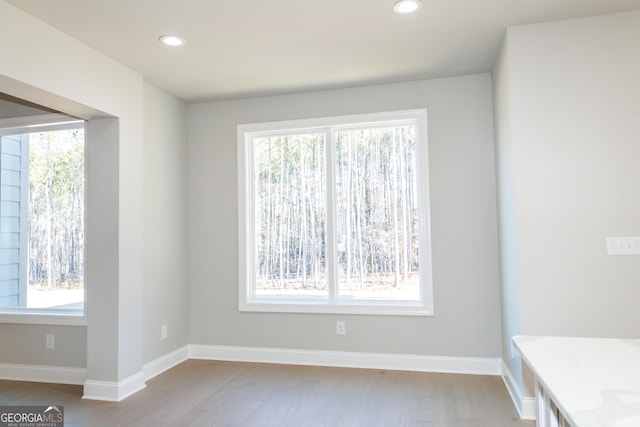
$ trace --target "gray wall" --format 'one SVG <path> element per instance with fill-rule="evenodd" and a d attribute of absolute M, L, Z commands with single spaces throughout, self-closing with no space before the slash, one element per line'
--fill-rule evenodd
<path fill-rule="evenodd" d="M 499 170 L 512 172 L 500 177 L 502 186 L 512 186 L 513 192 L 500 193 L 502 231 L 513 244 L 502 248 L 502 265 L 514 270 L 513 276 L 503 276 L 506 293 L 517 285 L 516 310 L 504 304 L 503 313 L 507 328 L 528 335 L 548 335 L 638 338 L 640 334 L 640 311 L 637 306 L 640 299 L 640 256 L 606 256 L 606 236 L 640 236 L 640 200 L 638 196 L 640 147 L 640 11 L 512 28 L 508 30 L 505 52 L 496 69 L 496 100 L 510 108 L 496 108 Z"/>
<path fill-rule="evenodd" d="M 86 268 L 88 324 L 87 328 L 67 326 L 0 324 L 0 339 L 11 336 L 20 336 L 20 340 L 10 343 L 20 348 L 17 354 L 0 345 L 0 362 L 17 363 L 79 367 L 86 362 L 88 379 L 116 382 L 142 371 L 142 292 L 143 272 L 142 257 L 143 143 L 143 82 L 141 76 L 61 32 L 0 0 L 0 40 L 20 39 L 20 43 L 2 43 L 3 59 L 0 63 L 0 92 L 90 120 L 87 128 L 88 136 L 88 161 L 86 242 L 88 251 Z M 56 330 L 56 350 L 49 353 L 43 349 L 45 334 Z M 50 57 L 53 50 L 62 61 L 51 60 L 44 69 L 41 65 L 41 57 Z M 107 154 L 101 163 L 92 155 Z M 94 160 L 104 168 L 90 166 Z M 59 334 L 65 345 L 59 345 Z"/>
<path fill-rule="evenodd" d="M 144 233 L 144 333 L 143 362 L 149 362 L 187 344 L 187 276 L 186 171 L 186 104 L 146 83 L 144 89 L 144 205 L 147 212 Z M 74 367 L 86 368 L 87 339 L 85 327 L 22 325 L 0 325 L 1 336 L 14 344 L 0 351 L 0 363 L 6 363 Z M 93 173 L 104 176 L 108 172 L 100 168 L 112 166 L 106 164 L 106 154 L 101 151 L 97 154 L 90 131 L 88 149 Z M 107 279 L 105 287 L 116 280 L 117 270 L 106 264 L 103 255 L 97 261 L 92 256 L 90 262 L 95 261 L 109 270 L 99 274 L 95 269 L 97 277 L 93 283 L 100 287 L 101 281 Z M 56 349 L 44 349 L 44 335 L 52 332 L 56 337 Z M 168 340 L 160 341 L 160 325 L 167 325 L 169 330 Z M 98 298 L 102 298 L 99 307 L 110 307 L 105 301 L 111 294 L 100 297 L 98 293 L 92 292 Z M 97 209 L 117 208 L 117 201 Z M 116 338 L 112 332 L 109 339 L 115 344 Z M 106 188 L 100 187 L 97 191 L 104 195 Z M 99 241 L 105 242 L 105 237 L 97 237 Z M 104 150 L 109 144 L 99 144 Z M 106 332 L 100 338 L 106 341 Z M 98 347 L 96 354 L 103 354 Z M 113 237 L 113 233 L 107 231 L 108 236 Z M 118 156 L 112 152 L 111 157 Z"/>
<path fill-rule="evenodd" d="M 144 83 L 140 75 L 7 3 L 0 0 L 0 40 L 20 39 L 22 43 L 2 43 L 3 59 L 0 63 L 0 92 L 90 120 L 87 129 L 88 180 L 87 185 L 87 296 L 88 326 L 35 325 L 0 323 L 0 341 L 12 344 L 0 346 L 0 363 L 9 363 L 87 368 L 89 380 L 117 382 L 141 371 L 142 365 L 187 343 L 186 284 L 186 108 L 184 104 Z M 44 349 L 46 333 L 55 333 L 55 350 Z M 54 50 L 62 60 L 51 59 L 45 69 L 39 61 Z M 169 340 L 160 342 L 160 324 L 168 324 Z"/>
<path fill-rule="evenodd" d="M 188 105 L 189 159 L 189 275 L 190 281 L 189 342 L 195 344 L 354 351 L 405 354 L 486 357 L 500 357 L 500 324 L 498 255 L 491 89 L 490 75 L 485 74 L 463 77 L 221 102 Z M 238 313 L 238 238 L 236 128 L 237 124 L 427 107 L 428 112 L 431 200 L 431 216 L 434 280 L 435 317 L 364 316 L 258 313 Z M 335 335 L 336 319 L 346 320 L 348 334 L 342 338 Z"/>
<path fill-rule="evenodd" d="M 0 324 L 0 335 L 2 342 L 11 344 L 1 345 L 0 363 L 48 366 L 56 366 L 74 368 L 86 368 L 86 327 L 82 326 L 38 325 L 8 324 Z M 55 334 L 55 349 L 49 349 L 45 348 L 45 334 Z"/>
<path fill-rule="evenodd" d="M 144 200 L 145 218 L 144 241 L 144 341 L 143 356 L 145 364 L 187 344 L 187 304 L 188 300 L 187 275 L 187 194 L 186 190 L 187 170 L 186 129 L 186 104 L 146 83 L 144 89 Z M 167 339 L 162 342 L 160 332 L 162 324 L 167 326 Z"/>

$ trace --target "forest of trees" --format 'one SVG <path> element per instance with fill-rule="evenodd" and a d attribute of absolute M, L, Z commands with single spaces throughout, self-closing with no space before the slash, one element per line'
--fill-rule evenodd
<path fill-rule="evenodd" d="M 415 125 L 400 125 L 387 127 L 338 130 L 333 134 L 335 158 L 332 177 L 327 177 L 326 144 L 324 132 L 264 137 L 254 139 L 255 152 L 257 251 L 257 289 L 327 289 L 328 262 L 336 262 L 340 293 L 366 289 L 372 291 L 401 287 L 409 282 L 417 284 L 419 267 L 418 239 L 418 209 Z M 327 239 L 327 195 L 333 193 L 335 204 L 336 240 L 336 261 L 328 260 Z M 335 189 L 328 192 L 327 185 Z"/>
<path fill-rule="evenodd" d="M 28 237 L 28 269 L 29 285 L 48 288 L 74 288 L 83 286 L 84 280 L 84 136 L 82 129 L 73 129 L 29 134 L 29 182 L 28 205 L 29 216 Z"/>

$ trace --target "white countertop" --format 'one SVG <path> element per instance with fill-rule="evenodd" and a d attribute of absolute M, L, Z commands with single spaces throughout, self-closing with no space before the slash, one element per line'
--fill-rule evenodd
<path fill-rule="evenodd" d="M 576 427 L 640 427 L 640 340 L 518 336 L 512 338 L 523 359 L 531 369 L 536 378 L 568 421 Z"/>

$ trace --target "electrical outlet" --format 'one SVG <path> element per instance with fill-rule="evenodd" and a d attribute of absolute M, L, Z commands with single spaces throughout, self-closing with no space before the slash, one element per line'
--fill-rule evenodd
<path fill-rule="evenodd" d="M 607 237 L 607 255 L 640 255 L 640 237 Z"/>
<path fill-rule="evenodd" d="M 161 340 L 166 340 L 167 338 L 167 325 L 163 325 L 162 327 L 161 325 Z"/>
<path fill-rule="evenodd" d="M 346 335 L 346 322 L 344 321 L 337 321 L 336 324 L 336 334 L 339 335 Z"/>
<path fill-rule="evenodd" d="M 55 345 L 55 335 L 53 334 L 46 334 L 46 348 L 49 349 L 54 349 Z"/>

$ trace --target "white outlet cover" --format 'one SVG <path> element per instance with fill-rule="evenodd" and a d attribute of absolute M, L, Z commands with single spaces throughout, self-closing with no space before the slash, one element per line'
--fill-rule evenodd
<path fill-rule="evenodd" d="M 640 255 L 640 237 L 607 237 L 607 255 Z"/>

